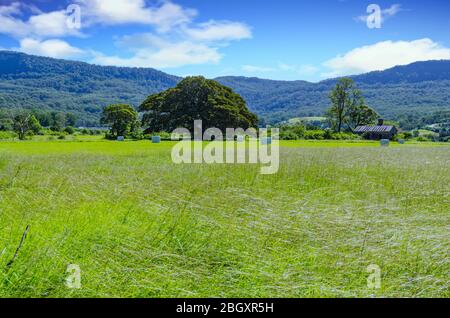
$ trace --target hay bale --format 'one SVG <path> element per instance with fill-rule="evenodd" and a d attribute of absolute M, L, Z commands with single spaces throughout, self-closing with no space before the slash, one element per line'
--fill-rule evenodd
<path fill-rule="evenodd" d="M 125 141 L 125 137 L 123 136 L 118 136 L 117 138 L 117 142 L 118 141 L 122 142 Z"/>
<path fill-rule="evenodd" d="M 399 138 L 398 143 L 402 145 L 405 144 L 405 140 L 404 139 L 400 139 Z"/>
<path fill-rule="evenodd" d="M 157 143 L 161 143 L 161 137 L 159 136 L 152 136 L 152 143 L 157 144 Z"/>
<path fill-rule="evenodd" d="M 380 145 L 383 147 L 388 147 L 390 144 L 390 140 L 388 139 L 381 139 L 380 141 Z"/>

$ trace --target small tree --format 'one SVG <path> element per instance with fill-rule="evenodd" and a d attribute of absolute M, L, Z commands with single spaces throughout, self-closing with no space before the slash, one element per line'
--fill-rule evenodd
<path fill-rule="evenodd" d="M 42 128 L 39 122 L 34 115 L 31 114 L 27 112 L 21 112 L 14 116 L 13 123 L 13 128 L 16 133 L 17 133 L 20 140 L 24 140 L 27 134 L 28 133 L 32 133 L 37 134 Z"/>
<path fill-rule="evenodd" d="M 9 118 L 0 118 L 0 131 L 9 131 L 13 130 L 13 121 Z"/>
<path fill-rule="evenodd" d="M 347 119 L 348 119 L 350 113 L 362 108 L 365 104 L 364 99 L 360 91 L 356 89 L 354 81 L 350 78 L 341 78 L 334 89 L 331 91 L 330 97 L 332 105 L 328 111 L 327 116 L 333 129 L 338 132 L 341 132 Z"/>
<path fill-rule="evenodd" d="M 64 130 L 64 132 L 70 135 L 73 135 L 75 133 L 75 129 L 71 126 L 67 126 Z"/>
<path fill-rule="evenodd" d="M 65 123 L 66 127 L 75 127 L 76 125 L 77 120 L 77 116 L 72 113 L 67 113 L 65 116 Z"/>
<path fill-rule="evenodd" d="M 56 132 L 61 132 L 65 126 L 66 119 L 64 113 L 57 112 L 53 112 L 51 113 L 52 121 L 51 130 L 55 131 Z"/>
<path fill-rule="evenodd" d="M 125 136 L 129 134 L 132 129 L 136 129 L 135 125 L 137 121 L 137 113 L 132 106 L 124 104 L 114 104 L 106 107 L 103 111 L 101 119 L 101 123 L 107 125 L 111 127 L 110 131 L 112 136 L 116 138 L 119 136 Z"/>

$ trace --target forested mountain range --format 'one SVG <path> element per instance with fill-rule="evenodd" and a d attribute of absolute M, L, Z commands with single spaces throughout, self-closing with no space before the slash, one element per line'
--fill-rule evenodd
<path fill-rule="evenodd" d="M 149 95 L 175 86 L 182 78 L 147 68 L 125 68 L 98 66 L 85 63 L 33 56 L 9 51 L 0 51 L 0 108 L 33 108 L 75 113 L 78 117 L 80 125 L 91 126 L 96 125 L 103 106 L 114 103 L 129 103 L 136 107 Z M 352 77 L 363 92 L 368 104 L 388 119 L 396 119 L 407 114 L 426 114 L 436 110 L 450 109 L 450 60 L 418 62 L 405 66 L 398 66 L 384 71 L 374 72 Z M 303 81 L 279 81 L 241 77 L 222 77 L 215 79 L 223 84 L 232 88 L 244 97 L 250 109 L 270 123 L 286 120 L 293 117 L 313 116 L 322 115 L 329 104 L 328 93 L 336 83 L 336 79 L 327 80 L 317 83 L 311 83 Z"/>
<path fill-rule="evenodd" d="M 105 67 L 84 63 L 29 55 L 5 51 L 0 51 L 0 108 L 35 108 L 47 111 L 51 110 L 74 113 L 79 119 L 79 124 L 89 126 L 98 125 L 98 120 L 103 107 L 113 103 L 129 103 L 136 107 L 150 94 L 159 92 L 176 85 L 180 78 L 152 69 L 138 68 Z"/>
<path fill-rule="evenodd" d="M 397 119 L 409 112 L 424 114 L 434 111 L 445 109 L 450 109 L 450 61 L 435 61 L 419 62 L 404 66 L 398 66 L 388 70 L 369 73 L 352 77 L 362 91 L 368 105 L 374 108 L 383 116 L 389 119 Z M 235 91 L 243 96 L 249 104 L 251 109 L 257 110 L 258 114 L 272 122 L 284 121 L 293 117 L 320 116 L 329 105 L 329 92 L 335 86 L 337 79 L 326 80 L 318 83 L 311 83 L 303 81 L 275 81 L 256 78 L 234 77 L 222 77 L 217 79 L 223 84 L 232 87 Z"/>

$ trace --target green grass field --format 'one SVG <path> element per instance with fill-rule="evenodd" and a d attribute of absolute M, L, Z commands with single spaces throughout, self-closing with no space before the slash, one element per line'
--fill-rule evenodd
<path fill-rule="evenodd" d="M 170 160 L 171 142 L 154 145 L 147 141 L 119 143 L 93 139 L 82 141 L 50 141 L 0 142 L 0 297 L 413 297 L 450 297 L 450 161 L 450 146 L 441 144 L 413 144 L 383 148 L 372 142 L 282 142 L 280 172 L 274 175 L 260 175 L 258 165 L 175 165 Z M 77 264 L 81 269 L 82 289 L 69 289 L 65 284 L 68 264 Z M 373 263 L 381 268 L 381 289 L 372 289 L 367 286 L 367 267 Z M 28 224 L 30 230 L 13 264 L 8 267 Z"/>

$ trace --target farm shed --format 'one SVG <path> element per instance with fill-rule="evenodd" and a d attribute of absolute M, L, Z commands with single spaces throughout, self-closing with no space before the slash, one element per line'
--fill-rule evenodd
<path fill-rule="evenodd" d="M 376 140 L 387 139 L 391 139 L 398 133 L 398 129 L 394 126 L 386 125 L 384 125 L 384 120 L 379 118 L 378 125 L 374 126 L 368 126 L 370 125 L 363 126 L 359 126 L 355 129 L 354 133 L 361 135 L 365 138 L 367 139 Z"/>

